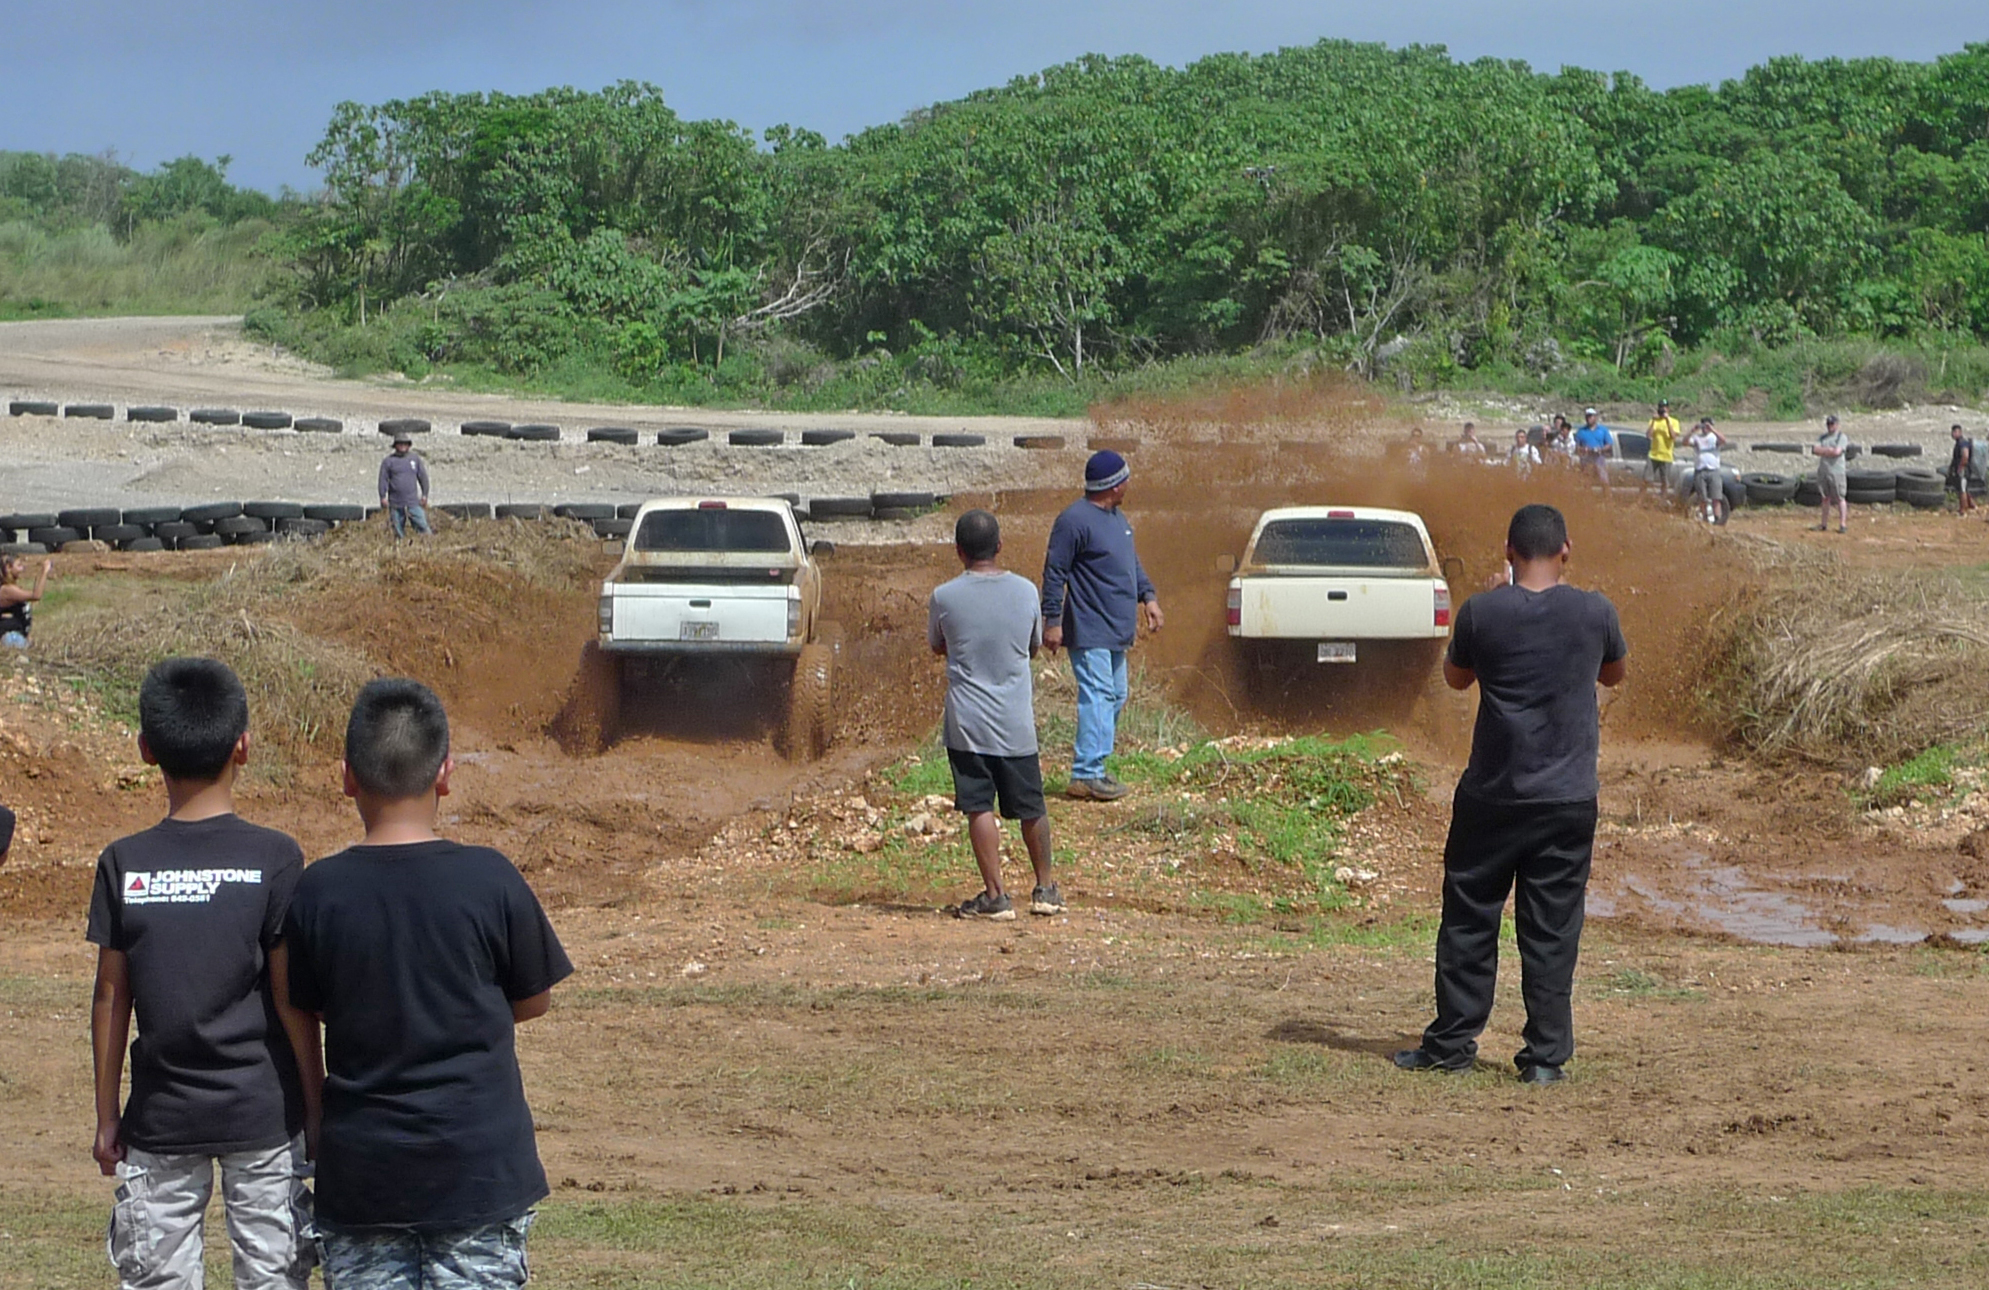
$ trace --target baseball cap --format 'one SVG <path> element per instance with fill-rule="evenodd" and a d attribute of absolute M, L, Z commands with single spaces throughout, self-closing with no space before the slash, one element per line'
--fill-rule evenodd
<path fill-rule="evenodd" d="M 1597 409 L 1593 407 L 1589 407 L 1584 410 L 1584 416 L 1599 416 Z"/>

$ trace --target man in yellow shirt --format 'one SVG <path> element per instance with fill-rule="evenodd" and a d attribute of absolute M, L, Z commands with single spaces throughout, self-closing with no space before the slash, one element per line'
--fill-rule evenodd
<path fill-rule="evenodd" d="M 1656 406 L 1656 411 L 1648 426 L 1648 480 L 1664 494 L 1670 490 L 1675 459 L 1675 446 L 1680 435 L 1680 423 L 1671 415 L 1668 401 L 1660 400 Z"/>

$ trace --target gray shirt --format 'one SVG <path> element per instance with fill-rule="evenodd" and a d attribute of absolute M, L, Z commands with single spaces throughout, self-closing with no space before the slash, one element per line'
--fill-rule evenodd
<path fill-rule="evenodd" d="M 1831 457 L 1818 457 L 1818 468 L 1819 478 L 1826 474 L 1832 477 L 1841 486 L 1845 479 L 1847 467 L 1843 452 L 1848 446 L 1848 439 L 1842 429 L 1826 433 L 1818 438 L 1816 446 L 1820 448 L 1833 448 L 1838 450 L 1838 455 Z"/>
<path fill-rule="evenodd" d="M 1041 643 L 1042 626 L 1036 589 L 1026 578 L 1006 571 L 994 573 L 966 572 L 934 590 L 929 606 L 928 640 L 933 649 L 945 645 L 948 686 L 945 704 L 944 739 L 948 749 L 1006 758 L 1037 754 L 1030 653 Z"/>

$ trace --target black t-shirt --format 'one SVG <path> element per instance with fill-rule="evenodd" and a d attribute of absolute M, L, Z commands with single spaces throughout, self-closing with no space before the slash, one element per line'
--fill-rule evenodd
<path fill-rule="evenodd" d="M 16 824 L 16 818 L 13 812 L 4 806 L 0 806 L 0 856 L 5 856 L 11 846 Z"/>
<path fill-rule="evenodd" d="M 110 845 L 99 859 L 87 928 L 89 942 L 127 955 L 137 1034 L 131 1048 L 131 1091 L 120 1126 L 126 1144 L 153 1153 L 217 1155 L 280 1146 L 302 1129 L 303 1115 L 294 1057 L 275 1009 L 267 970 L 269 951 L 278 944 L 287 907 L 304 865 L 295 840 L 229 814 L 191 822 L 168 820 Z"/>
<path fill-rule="evenodd" d="M 509 1221 L 548 1195 L 515 1052 L 512 1003 L 546 992 L 573 970 L 537 899 L 515 867 L 496 850 L 436 841 L 416 844 L 354 847 L 311 865 L 298 886 L 287 923 L 292 1003 L 324 1018 L 327 1071 L 316 1190 L 318 1214 L 336 1226 L 440 1230 Z"/>
<path fill-rule="evenodd" d="M 1598 795 L 1599 718 L 1595 687 L 1601 666 L 1624 658 L 1628 651 L 1614 605 L 1600 593 L 1559 586 L 1538 592 L 1510 584 L 1473 596 L 1459 609 L 1449 649 L 1450 662 L 1476 673 L 1481 696 L 1470 762 L 1458 788 L 1476 799 L 1495 804 L 1550 804 L 1591 800 Z"/>

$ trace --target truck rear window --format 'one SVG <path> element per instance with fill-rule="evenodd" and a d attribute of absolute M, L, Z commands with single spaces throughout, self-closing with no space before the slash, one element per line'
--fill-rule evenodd
<path fill-rule="evenodd" d="M 1421 535 L 1410 524 L 1372 519 L 1319 519 L 1280 520 L 1266 524 L 1257 541 L 1253 561 L 1259 565 L 1318 566 L 1357 568 L 1424 568 L 1429 560 Z"/>
<path fill-rule="evenodd" d="M 647 552 L 748 552 L 789 553 L 792 547 L 782 515 L 771 512 L 748 510 L 678 509 L 654 511 L 643 518 L 636 537 L 635 550 Z"/>

